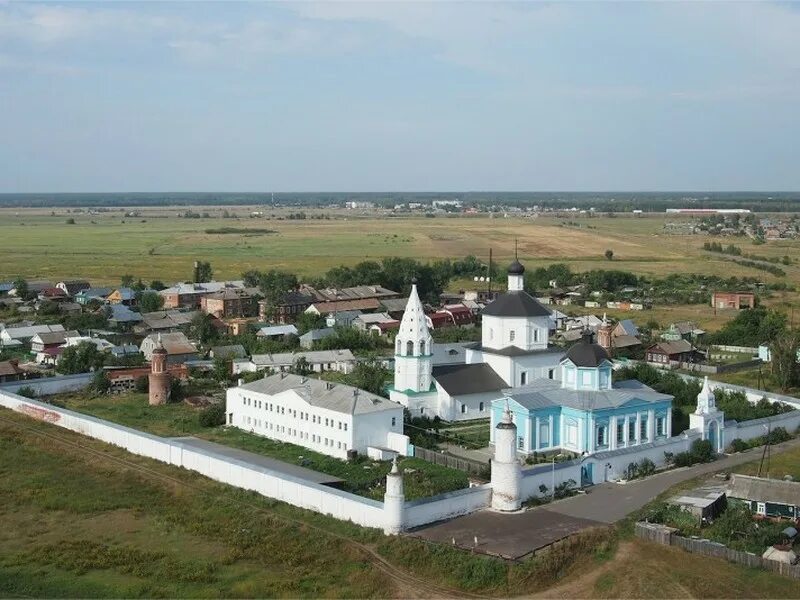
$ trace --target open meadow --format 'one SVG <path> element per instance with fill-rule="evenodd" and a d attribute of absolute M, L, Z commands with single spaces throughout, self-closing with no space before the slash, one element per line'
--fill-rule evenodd
<path fill-rule="evenodd" d="M 333 210 L 308 210 L 306 219 L 289 219 L 290 209 L 273 209 L 259 217 L 247 217 L 256 207 L 198 208 L 173 207 L 134 209 L 138 216 L 126 216 L 121 209 L 91 214 L 41 209 L 0 209 L 0 279 L 18 276 L 49 278 L 85 277 L 96 283 L 116 284 L 122 274 L 168 282 L 190 278 L 192 260 L 210 260 L 217 278 L 235 278 L 248 269 L 282 268 L 307 276 L 319 275 L 334 266 L 397 256 L 429 261 L 444 258 L 459 258 L 471 253 L 487 260 L 490 246 L 500 265 L 511 259 L 517 239 L 520 257 L 529 268 L 557 261 L 566 262 L 576 271 L 611 267 L 653 276 L 690 272 L 759 277 L 768 282 L 780 280 L 773 275 L 731 262 L 726 256 L 707 252 L 701 249 L 708 236 L 674 235 L 664 230 L 664 223 L 675 218 L 659 214 L 638 218 L 627 216 L 570 217 L 472 216 L 392 216 L 388 211 L 364 214 L 357 211 Z M 780 241 L 758 246 L 757 253 L 767 256 L 800 256 L 800 241 Z M 786 279 L 800 284 L 800 267 L 788 266 Z M 207 218 L 181 218 L 187 210 L 209 213 Z M 729 240 L 749 249 L 750 241 L 736 238 Z M 604 259 L 606 249 L 614 250 L 614 261 Z M 222 218 L 223 209 L 240 217 Z"/>

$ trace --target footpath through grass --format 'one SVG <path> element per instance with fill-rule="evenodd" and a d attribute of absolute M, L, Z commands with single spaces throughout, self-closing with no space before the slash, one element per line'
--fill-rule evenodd
<path fill-rule="evenodd" d="M 183 403 L 149 406 L 147 395 L 134 393 L 115 395 L 93 396 L 86 392 L 58 396 L 57 402 L 70 409 L 164 437 L 193 436 L 299 465 L 343 479 L 345 490 L 381 501 L 385 492 L 385 479 L 392 465 L 387 461 L 373 461 L 365 458 L 352 463 L 340 460 L 297 445 L 275 441 L 234 428 L 217 427 L 209 428 L 202 427 L 199 422 L 199 411 Z M 470 482 L 466 473 L 407 456 L 398 462 L 405 472 L 405 493 L 408 500 L 425 497 L 468 487 Z"/>

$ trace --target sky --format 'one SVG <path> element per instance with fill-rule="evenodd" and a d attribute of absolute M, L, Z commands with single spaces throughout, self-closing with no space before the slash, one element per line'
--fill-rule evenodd
<path fill-rule="evenodd" d="M 0 0 L 0 192 L 229 191 L 468 191 L 800 190 L 800 3 L 744 2 L 520 2 L 259 2 L 23 3 Z"/>

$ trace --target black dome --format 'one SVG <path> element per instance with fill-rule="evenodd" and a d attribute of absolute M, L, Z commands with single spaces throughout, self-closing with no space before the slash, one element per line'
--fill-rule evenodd
<path fill-rule="evenodd" d="M 579 341 L 571 346 L 564 357 L 569 360 L 579 367 L 597 367 L 604 361 L 610 360 L 608 352 L 601 346 L 593 342 L 591 333 L 586 332 Z"/>
<path fill-rule="evenodd" d="M 516 259 L 509 265 L 508 270 L 508 274 L 513 275 L 523 275 L 525 271 L 524 266 Z"/>

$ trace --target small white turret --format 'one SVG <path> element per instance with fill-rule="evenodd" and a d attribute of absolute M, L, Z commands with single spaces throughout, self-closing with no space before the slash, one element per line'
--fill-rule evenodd
<path fill-rule="evenodd" d="M 715 400 L 715 396 L 709 384 L 708 376 L 706 376 L 701 390 L 697 397 L 697 407 L 695 411 L 689 415 L 689 421 L 690 429 L 699 431 L 702 435 L 702 439 L 711 441 L 715 452 L 721 452 L 725 448 L 724 429 L 724 412 L 717 409 Z"/>
<path fill-rule="evenodd" d="M 384 533 L 387 535 L 395 535 L 401 533 L 404 527 L 404 486 L 402 474 L 399 470 L 396 457 L 393 461 L 391 470 L 386 479 L 386 492 L 384 498 Z"/>
<path fill-rule="evenodd" d="M 501 511 L 515 511 L 521 508 L 521 468 L 516 455 L 516 448 L 517 428 L 513 421 L 512 414 L 507 404 L 502 420 L 495 426 L 495 455 L 491 464 L 492 508 Z"/>
<path fill-rule="evenodd" d="M 695 413 L 698 414 L 706 414 L 716 412 L 715 396 L 709 385 L 708 375 L 704 379 L 704 383 L 701 391 L 697 397 L 697 407 Z"/>

